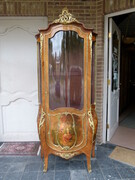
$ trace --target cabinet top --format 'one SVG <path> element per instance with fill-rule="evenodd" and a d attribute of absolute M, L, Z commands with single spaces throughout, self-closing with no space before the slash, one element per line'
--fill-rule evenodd
<path fill-rule="evenodd" d="M 48 32 L 52 27 L 60 25 L 68 26 L 70 23 L 70 25 L 79 26 L 82 30 L 88 32 L 86 31 L 91 32 L 92 32 L 92 33 L 94 36 L 98 35 L 92 31 L 94 30 L 89 28 L 84 27 L 84 25 L 77 20 L 71 13 L 69 13 L 67 8 L 65 8 L 62 10 L 62 14 L 60 14 L 58 19 L 54 20 L 51 24 L 49 24 L 48 28 L 44 29 L 40 29 L 39 32 L 39 34 L 36 35 L 36 38 L 38 38 L 40 33 L 42 32 Z"/>

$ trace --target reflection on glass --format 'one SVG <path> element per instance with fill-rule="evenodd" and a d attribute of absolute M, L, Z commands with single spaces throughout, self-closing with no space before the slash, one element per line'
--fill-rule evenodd
<path fill-rule="evenodd" d="M 112 50 L 112 91 L 117 90 L 118 86 L 118 39 L 116 31 L 115 31 L 113 35 L 113 39 Z"/>
<path fill-rule="evenodd" d="M 84 39 L 81 38 L 76 32 L 72 31 L 58 31 L 53 37 L 49 39 L 49 106 L 51 110 L 62 107 L 73 107 L 78 109 L 82 109 L 83 108 L 84 98 L 84 86 L 83 82 L 84 78 L 84 48 L 83 50 L 84 43 Z"/>

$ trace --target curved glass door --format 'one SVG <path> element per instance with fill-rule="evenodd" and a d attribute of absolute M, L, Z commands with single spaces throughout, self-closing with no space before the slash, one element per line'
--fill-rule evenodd
<path fill-rule="evenodd" d="M 83 108 L 84 102 L 84 39 L 79 36 L 75 31 L 58 31 L 53 37 L 48 40 L 49 46 L 49 108 L 52 110 L 62 107 L 71 107 L 76 108 L 81 110 Z"/>

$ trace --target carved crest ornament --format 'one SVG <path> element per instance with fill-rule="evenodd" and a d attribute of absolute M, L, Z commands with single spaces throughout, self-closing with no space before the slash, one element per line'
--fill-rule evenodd
<path fill-rule="evenodd" d="M 68 10 L 69 9 L 65 8 L 62 10 L 62 14 L 59 15 L 59 19 L 57 19 L 53 22 L 55 23 L 68 24 L 74 22 L 78 22 L 76 18 L 74 18 L 72 14 L 68 12 Z"/>

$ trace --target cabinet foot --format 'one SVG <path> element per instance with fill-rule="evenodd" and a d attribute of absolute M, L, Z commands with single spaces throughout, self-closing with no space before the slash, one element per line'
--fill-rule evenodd
<path fill-rule="evenodd" d="M 44 173 L 48 171 L 47 170 L 45 163 L 44 162 L 44 167 L 43 171 Z"/>
<path fill-rule="evenodd" d="M 91 163 L 89 169 L 88 167 L 88 172 L 91 173 L 92 172 L 91 167 Z"/>
<path fill-rule="evenodd" d="M 94 159 L 95 155 L 95 140 L 92 145 L 92 156 Z"/>
<path fill-rule="evenodd" d="M 47 172 L 48 167 L 48 154 L 46 155 L 45 153 L 44 155 L 44 167 L 43 172 Z"/>
<path fill-rule="evenodd" d="M 90 156 L 86 156 L 87 160 L 87 167 L 89 174 L 91 171 L 91 157 Z"/>

